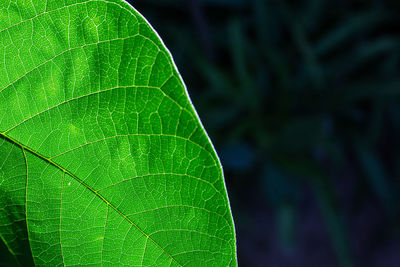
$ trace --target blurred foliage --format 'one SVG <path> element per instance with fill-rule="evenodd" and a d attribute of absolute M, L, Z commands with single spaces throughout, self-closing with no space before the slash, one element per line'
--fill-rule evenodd
<path fill-rule="evenodd" d="M 304 187 L 309 185 L 318 204 L 330 236 L 330 241 L 340 266 L 360 265 L 360 261 L 355 258 L 350 239 L 358 238 L 351 234 L 347 223 L 367 199 L 376 199 L 383 211 L 384 221 L 389 240 L 399 229 L 399 197 L 400 157 L 398 152 L 400 119 L 399 99 L 400 93 L 400 2 L 376 0 L 300 1 L 266 0 L 143 0 L 132 3 L 148 17 L 171 50 L 187 84 L 194 103 L 222 159 L 238 229 L 239 262 L 246 263 L 245 249 L 241 248 L 240 228 L 251 227 L 246 205 L 262 205 L 245 199 L 248 195 L 255 194 L 274 212 L 283 246 L 289 247 L 296 243 L 295 223 L 302 217 L 302 209 L 298 204 L 304 194 Z M 342 182 L 355 185 L 348 203 L 343 197 L 342 189 L 336 185 Z"/>

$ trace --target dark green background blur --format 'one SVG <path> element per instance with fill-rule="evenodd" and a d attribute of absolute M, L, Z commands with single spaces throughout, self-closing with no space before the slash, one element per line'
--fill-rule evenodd
<path fill-rule="evenodd" d="M 159 33 L 172 53 L 183 77 L 195 106 L 221 158 L 237 231 L 239 266 L 298 266 L 302 267 L 357 266 L 400 266 L 400 215 L 399 211 L 400 173 L 399 137 L 400 119 L 400 1 L 366 0 L 319 0 L 297 1 L 271 0 L 138 0 L 130 2 L 146 17 Z"/>

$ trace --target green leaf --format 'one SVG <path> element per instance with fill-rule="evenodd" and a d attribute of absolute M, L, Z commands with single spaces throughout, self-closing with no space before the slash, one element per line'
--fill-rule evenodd
<path fill-rule="evenodd" d="M 32 265 L 32 258 L 36 266 L 81 265 L 177 266 L 237 266 L 234 227 L 220 163 L 212 145 L 190 101 L 184 84 L 168 51 L 155 31 L 139 13 L 122 0 L 80 0 L 48 1 L 6 0 L 0 2 L 0 238 L 12 256 L 23 266 Z"/>

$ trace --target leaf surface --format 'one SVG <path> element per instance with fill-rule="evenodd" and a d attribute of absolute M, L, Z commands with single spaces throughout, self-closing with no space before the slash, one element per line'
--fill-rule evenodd
<path fill-rule="evenodd" d="M 105 265 L 154 266 L 236 266 L 235 233 L 221 167 L 217 156 L 188 97 L 184 84 L 167 49 L 150 25 L 137 11 L 121 0 L 96 0 L 34 1 L 19 0 L 0 2 L 0 237 L 12 255 L 24 266 L 29 265 L 29 253 L 36 266 Z"/>

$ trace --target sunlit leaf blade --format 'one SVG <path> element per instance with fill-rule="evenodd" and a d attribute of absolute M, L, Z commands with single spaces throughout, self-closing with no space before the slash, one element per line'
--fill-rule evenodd
<path fill-rule="evenodd" d="M 236 266 L 236 254 L 234 228 L 220 164 L 217 156 L 189 100 L 185 87 L 168 51 L 152 28 L 138 12 L 121 0 L 19 1 L 0 2 L 0 202 L 0 235 L 9 250 L 17 256 L 28 248 L 37 266 L 81 265 L 178 266 Z"/>

